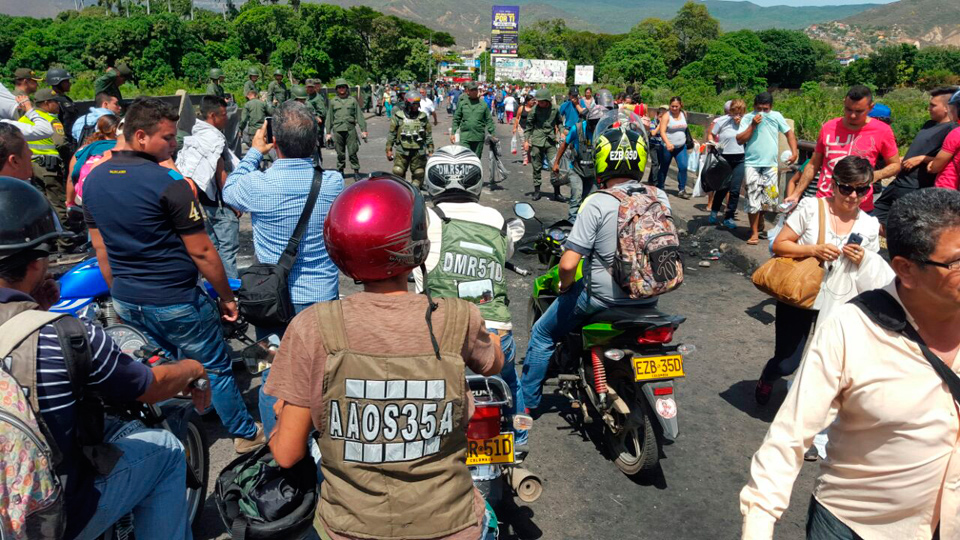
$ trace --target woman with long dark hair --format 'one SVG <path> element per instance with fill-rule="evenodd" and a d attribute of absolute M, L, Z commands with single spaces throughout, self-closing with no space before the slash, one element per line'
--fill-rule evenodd
<path fill-rule="evenodd" d="M 669 103 L 669 110 L 661 116 L 658 127 L 658 134 L 662 137 L 663 145 L 659 151 L 659 160 L 660 168 L 657 183 L 658 188 L 663 189 L 671 160 L 675 160 L 678 168 L 678 197 L 686 199 L 692 198 L 690 194 L 686 192 L 688 157 L 686 145 L 687 118 L 683 109 L 682 100 L 679 96 L 674 96 Z"/>

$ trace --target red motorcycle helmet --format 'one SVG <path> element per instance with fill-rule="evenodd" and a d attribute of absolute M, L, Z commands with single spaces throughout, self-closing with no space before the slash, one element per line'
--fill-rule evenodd
<path fill-rule="evenodd" d="M 419 190 L 397 176 L 383 172 L 374 172 L 369 178 L 357 182 L 348 187 L 334 200 L 324 223 L 324 237 L 327 251 L 334 263 L 348 276 L 362 282 L 379 281 L 408 272 L 422 264 L 429 253 L 426 206 Z"/>

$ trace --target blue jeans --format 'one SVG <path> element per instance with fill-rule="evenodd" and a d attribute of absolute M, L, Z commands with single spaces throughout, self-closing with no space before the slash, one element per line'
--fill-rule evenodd
<path fill-rule="evenodd" d="M 521 382 L 525 407 L 533 411 L 539 406 L 542 395 L 542 387 L 550 361 L 556 348 L 556 343 L 577 327 L 592 313 L 599 310 L 600 306 L 591 301 L 585 286 L 585 280 L 581 279 L 573 284 L 570 289 L 555 300 L 533 326 L 523 367 Z"/>
<path fill-rule="evenodd" d="M 663 189 L 665 184 L 671 160 L 675 158 L 678 170 L 677 176 L 678 180 L 678 190 L 682 192 L 685 188 L 687 180 L 688 154 L 687 150 L 684 145 L 675 146 L 672 152 L 668 151 L 665 145 L 659 147 L 659 173 L 657 181 L 657 187 Z"/>
<path fill-rule="evenodd" d="M 213 299 L 199 290 L 196 302 L 160 306 L 129 303 L 114 299 L 115 308 L 119 317 L 135 328 L 142 331 L 171 357 L 176 359 L 191 358 L 201 362 L 206 370 L 211 384 L 213 405 L 224 426 L 234 437 L 253 438 L 256 434 L 257 428 L 254 420 L 248 411 L 235 381 L 230 354 L 222 333 L 219 314 Z"/>
<path fill-rule="evenodd" d="M 273 408 L 278 399 L 265 393 L 264 390 L 269 374 L 270 370 L 266 369 L 261 374 L 261 384 L 259 388 L 259 402 L 258 404 L 261 420 L 263 424 L 265 436 L 269 437 L 276 425 L 276 418 Z M 286 329 L 285 327 L 275 328 L 262 328 L 257 327 L 255 330 L 256 339 L 260 340 L 272 334 L 276 334 L 282 338 Z M 314 304 L 310 303 L 303 304 L 294 304 L 294 309 L 297 314 Z"/>
<path fill-rule="evenodd" d="M 135 537 L 139 540 L 192 540 L 191 526 L 187 519 L 186 478 L 186 463 L 183 446 L 176 436 L 167 431 L 116 422 L 107 428 L 133 430 L 113 443 L 124 453 L 108 476 L 95 478 L 95 487 L 100 494 L 97 510 L 84 529 L 77 538 L 81 540 L 94 539 L 122 517 L 132 512 L 134 516 Z"/>
<path fill-rule="evenodd" d="M 237 258 L 239 250 L 239 219 L 233 211 L 227 207 L 204 206 L 207 219 L 205 223 L 206 230 L 219 254 L 223 264 L 227 278 L 238 279 Z"/>
<path fill-rule="evenodd" d="M 509 411 L 511 415 L 524 412 L 525 408 L 523 392 L 521 390 L 515 362 L 516 356 L 516 345 L 511 331 L 501 331 L 496 329 L 488 328 L 491 333 L 496 333 L 500 334 L 501 346 L 504 357 L 504 363 L 500 376 L 509 387 L 514 397 L 513 406 Z M 515 444 L 525 444 L 528 439 L 528 431 L 515 431 Z"/>

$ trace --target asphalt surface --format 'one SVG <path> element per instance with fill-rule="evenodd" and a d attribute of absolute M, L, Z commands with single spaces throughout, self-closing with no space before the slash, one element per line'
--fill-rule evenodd
<path fill-rule="evenodd" d="M 683 287 L 660 298 L 660 310 L 688 317 L 674 339 L 697 346 L 697 350 L 685 358 L 686 378 L 677 382 L 680 435 L 676 442 L 664 447 L 660 470 L 639 478 L 627 478 L 613 465 L 594 429 L 585 431 L 566 419 L 575 417 L 565 398 L 552 394 L 554 387 L 546 387 L 543 408 L 546 412 L 535 421 L 526 467 L 542 477 L 544 489 L 541 499 L 531 505 L 518 504 L 499 515 L 511 527 L 501 538 L 536 539 L 726 539 L 740 536 L 739 492 L 747 480 L 751 455 L 756 451 L 787 390 L 784 382 L 777 385 L 770 405 L 760 408 L 752 398 L 756 378 L 773 349 L 773 304 L 743 276 L 742 256 L 731 250 L 705 268 L 698 264 L 711 248 L 743 241 L 737 237 L 703 227 L 706 213 L 701 202 L 671 199 L 676 202 L 674 213 L 687 225 L 684 239 L 686 274 Z M 531 187 L 530 167 L 523 167 L 518 155 L 511 155 L 509 126 L 497 125 L 510 175 L 498 191 L 485 190 L 481 200 L 510 218 L 514 202 L 526 200 Z M 796 482 L 793 503 L 779 523 L 775 538 L 801 539 L 816 466 L 807 463 Z M 533 278 L 507 273 L 519 360 L 525 354 L 529 333 L 527 303 Z M 384 116 L 368 119 L 370 139 L 360 147 L 362 172 L 391 169 L 384 155 L 387 120 Z M 235 457 L 231 440 L 214 416 L 206 421 L 211 445 L 211 484 L 225 465 Z M 210 494 L 195 532 L 198 539 L 229 538 Z M 532 203 L 542 221 L 548 224 L 566 216 L 567 205 L 544 199 Z M 258 379 L 238 372 L 238 381 L 252 412 L 256 410 Z M 241 267 L 251 263 L 253 252 L 249 217 L 241 222 Z M 449 115 L 439 111 L 440 126 L 433 128 L 439 147 L 448 142 Z M 532 256 L 518 254 L 512 261 L 533 272 L 544 270 Z M 341 279 L 341 295 L 358 290 L 351 280 Z M 336 164 L 333 151 L 323 151 L 326 166 Z M 537 222 L 527 222 L 528 234 L 537 233 Z"/>

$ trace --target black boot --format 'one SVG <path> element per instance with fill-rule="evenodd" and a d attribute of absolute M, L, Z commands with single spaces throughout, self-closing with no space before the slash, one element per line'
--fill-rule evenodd
<path fill-rule="evenodd" d="M 559 186 L 554 186 L 554 201 L 563 203 L 568 202 L 568 199 L 561 195 Z"/>
<path fill-rule="evenodd" d="M 534 188 L 533 196 L 532 197 L 534 201 L 538 201 L 541 199 L 542 195 L 541 191 L 539 186 L 538 186 Z"/>

